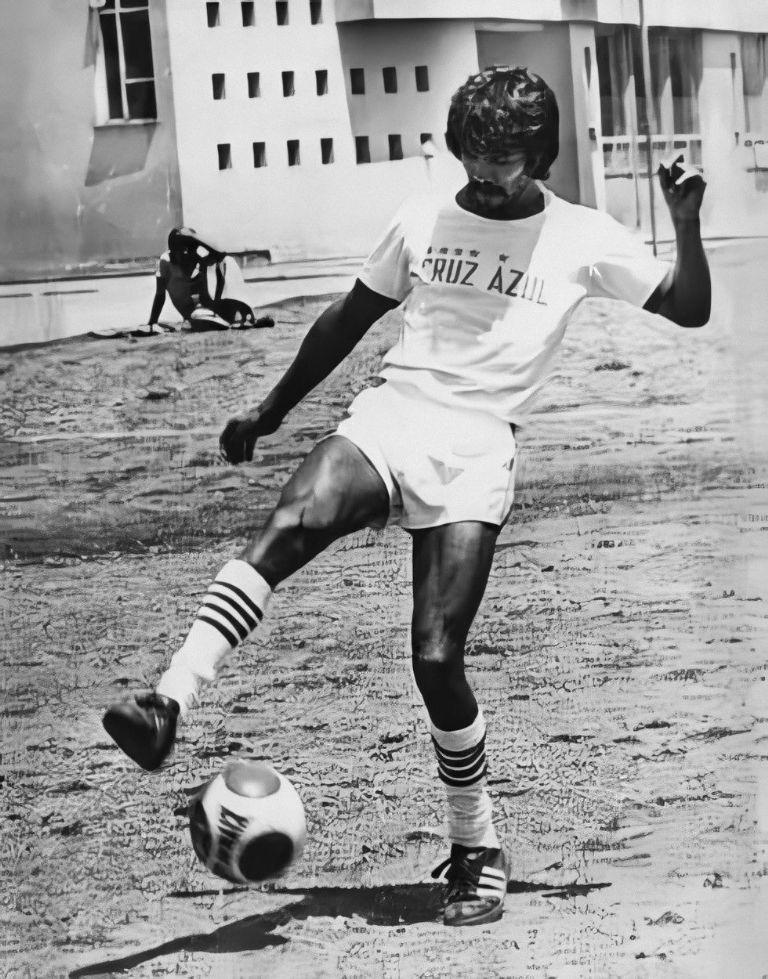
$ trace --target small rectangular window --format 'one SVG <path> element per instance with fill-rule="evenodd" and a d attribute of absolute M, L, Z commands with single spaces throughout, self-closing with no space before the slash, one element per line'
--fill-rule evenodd
<path fill-rule="evenodd" d="M 215 73 L 211 75 L 212 81 L 212 94 L 214 100 L 221 100 L 226 97 L 225 88 L 225 73 Z"/>
<path fill-rule="evenodd" d="M 286 26 L 289 22 L 288 4 L 287 0 L 277 0 L 275 5 L 276 11 L 276 21 L 279 26 Z"/>
<path fill-rule="evenodd" d="M 288 166 L 296 166 L 300 165 L 300 145 L 298 139 L 287 140 Z"/>
<path fill-rule="evenodd" d="M 365 94 L 365 74 L 363 68 L 352 68 L 350 71 L 351 94 L 356 95 Z"/>
<path fill-rule="evenodd" d="M 242 23 L 244 27 L 251 27 L 255 26 L 255 13 L 253 0 L 244 0 L 241 4 Z"/>
<path fill-rule="evenodd" d="M 294 71 L 284 71 L 282 74 L 282 84 L 284 97 L 290 97 L 295 95 L 294 76 Z"/>
<path fill-rule="evenodd" d="M 421 92 L 425 92 L 429 90 L 429 79 L 428 66 L 415 66 L 415 78 L 417 91 Z"/>
<path fill-rule="evenodd" d="M 371 163 L 369 142 L 369 138 L 366 136 L 355 136 L 356 161 L 358 164 Z"/>
<path fill-rule="evenodd" d="M 219 170 L 229 169 L 232 167 L 231 144 L 227 143 L 223 143 L 221 144 L 217 144 L 218 160 L 218 166 Z"/>
<path fill-rule="evenodd" d="M 323 96 L 328 94 L 328 70 L 315 70 L 316 80 L 316 90 L 318 96 Z"/>
<path fill-rule="evenodd" d="M 397 73 L 395 67 L 385 67 L 382 69 L 384 88 L 385 93 L 392 94 L 397 92 Z"/>
<path fill-rule="evenodd" d="M 334 162 L 333 138 L 321 138 L 320 142 L 321 144 L 321 158 L 323 164 L 329 164 Z"/>
<path fill-rule="evenodd" d="M 220 25 L 220 6 L 219 2 L 206 2 L 207 21 L 208 27 L 211 28 L 216 27 Z"/>
<path fill-rule="evenodd" d="M 423 145 L 433 140 L 432 133 L 428 132 L 421 132 L 420 135 L 420 143 Z"/>
<path fill-rule="evenodd" d="M 266 151 L 264 142 L 253 142 L 253 162 L 254 168 L 261 168 L 266 166 Z"/>
<path fill-rule="evenodd" d="M 399 160 L 403 159 L 402 141 L 400 134 L 391 134 L 388 136 L 389 146 L 389 156 L 390 160 Z"/>
<path fill-rule="evenodd" d="M 257 98 L 261 96 L 260 87 L 260 73 L 255 71 L 247 72 L 248 90 L 248 94 L 249 98 Z"/>
<path fill-rule="evenodd" d="M 322 14 L 322 0 L 310 0 L 310 16 L 311 24 L 315 25 L 321 23 L 323 19 Z"/>

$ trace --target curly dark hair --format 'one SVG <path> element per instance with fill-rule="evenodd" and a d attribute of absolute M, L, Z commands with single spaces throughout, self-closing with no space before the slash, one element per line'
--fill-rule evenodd
<path fill-rule="evenodd" d="M 447 148 L 460 160 L 463 154 L 493 162 L 503 160 L 516 150 L 523 148 L 527 155 L 527 174 L 534 179 L 543 180 L 549 178 L 549 169 L 559 153 L 559 112 L 555 95 L 543 79 L 524 68 L 495 65 L 469 77 L 453 96 L 448 115 L 446 137 Z"/>

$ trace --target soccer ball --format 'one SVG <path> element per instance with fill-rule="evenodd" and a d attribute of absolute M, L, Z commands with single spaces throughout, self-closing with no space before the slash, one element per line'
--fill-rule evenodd
<path fill-rule="evenodd" d="M 302 802 L 290 781 L 266 764 L 249 760 L 229 762 L 219 775 L 202 787 L 191 800 L 189 808 L 190 832 L 195 853 L 204 865 L 215 874 L 234 883 L 252 883 L 279 876 L 301 855 L 306 837 L 306 822 Z"/>

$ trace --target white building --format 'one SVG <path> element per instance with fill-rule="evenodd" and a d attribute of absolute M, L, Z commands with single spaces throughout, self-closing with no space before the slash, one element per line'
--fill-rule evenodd
<path fill-rule="evenodd" d="M 522 0 L 372 0 L 220 0 L 214 3 L 166 0 L 184 221 L 222 238 L 233 251 L 265 251 L 274 259 L 363 254 L 402 198 L 436 179 L 456 183 L 462 175 L 445 151 L 443 134 L 450 95 L 472 72 L 493 63 L 525 64 L 543 76 L 555 90 L 561 107 L 561 152 L 550 183 L 564 197 L 607 209 L 626 223 L 650 231 L 653 217 L 659 238 L 672 234 L 658 192 L 651 201 L 644 123 L 647 106 L 655 170 L 659 160 L 678 150 L 703 169 L 709 185 L 703 227 L 708 236 L 768 233 L 763 125 L 768 122 L 765 49 L 768 4 L 738 0 L 725 4 L 709 0 L 539 0 L 535 6 Z M 442 153 L 428 163 L 423 151 L 425 142 Z"/>
<path fill-rule="evenodd" d="M 185 223 L 217 237 L 233 252 L 267 252 L 273 260 L 364 254 L 402 198 L 433 183 L 458 184 L 464 172 L 445 150 L 443 135 L 450 96 L 469 74 L 494 62 L 527 65 L 553 85 L 561 107 L 561 154 L 552 172 L 551 187 L 566 198 L 606 209 L 626 223 L 663 238 L 672 235 L 658 191 L 651 194 L 645 121 L 651 133 L 653 173 L 660 158 L 679 150 L 702 169 L 709 184 L 703 215 L 703 232 L 708 236 L 768 234 L 768 91 L 766 87 L 767 0 L 423 0 L 68 0 L 66 14 L 59 0 L 36 0 L 35 4 L 13 3 L 0 45 L 7 83 L 0 98 L 0 133 L 7 190 L 0 208 L 5 233 L 0 251 L 0 278 L 13 280 L 159 254 L 171 225 Z"/>

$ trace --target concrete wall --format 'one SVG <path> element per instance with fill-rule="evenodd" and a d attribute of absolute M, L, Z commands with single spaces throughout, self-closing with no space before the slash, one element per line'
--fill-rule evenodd
<path fill-rule="evenodd" d="M 229 251 L 268 251 L 274 260 L 366 254 L 403 198 L 430 185 L 431 175 L 419 147 L 419 132 L 435 132 L 439 139 L 444 129 L 448 98 L 453 88 L 477 66 L 472 26 L 432 24 L 426 32 L 418 24 L 337 26 L 329 9 L 322 24 L 311 25 L 308 4 L 290 4 L 289 25 L 277 26 L 274 3 L 257 1 L 255 27 L 243 27 L 239 3 L 222 0 L 220 26 L 208 28 L 204 6 L 181 0 L 167 0 L 185 222 L 219 240 Z M 366 96 L 349 96 L 349 67 L 365 67 L 368 83 Z M 401 88 L 397 95 L 384 95 L 380 67 L 396 64 Z M 373 151 L 371 164 L 356 164 L 354 137 L 369 134 Z M 388 156 L 387 133 L 401 133 L 407 159 L 390 162 Z M 416 93 L 413 69 L 419 63 L 430 67 L 430 92 Z M 211 74 L 225 73 L 226 99 L 213 100 Z M 218 143 L 231 144 L 232 169 L 218 169 Z M 299 139 L 301 165 L 288 166 L 286 141 Z M 320 138 L 333 138 L 334 163 L 321 163 Z M 261 96 L 248 98 L 247 72 L 259 71 Z M 267 166 L 253 167 L 253 142 L 265 142 Z M 283 71 L 294 71 L 295 95 L 286 99 L 281 85 Z M 315 70 L 328 71 L 328 95 L 316 95 Z M 432 165 L 432 172 L 451 169 L 444 159 Z"/>
<path fill-rule="evenodd" d="M 49 273 L 58 274 L 91 263 L 153 255 L 161 249 L 169 227 L 181 218 L 163 0 L 153 0 L 151 17 L 159 120 L 156 124 L 95 127 L 94 66 L 84 67 L 89 6 L 53 0 L 29 0 L 4 5 L 0 53 L 4 82 L 0 89 L 0 226 L 0 278 L 8 280 Z"/>
<path fill-rule="evenodd" d="M 344 66 L 350 119 L 353 135 L 369 135 L 372 160 L 389 160 L 388 134 L 401 134 L 405 156 L 421 156 L 420 133 L 432 133 L 437 147 L 444 148 L 444 135 L 451 95 L 478 66 L 474 24 L 470 21 L 390 21 L 340 25 L 338 31 L 342 62 Z M 366 95 L 351 95 L 348 69 L 365 67 Z M 382 71 L 385 66 L 397 69 L 398 92 L 385 94 Z M 414 70 L 417 65 L 427 66 L 429 78 L 429 91 L 416 91 Z"/>
<path fill-rule="evenodd" d="M 637 23 L 639 14 L 639 0 L 538 0 L 534 5 L 528 0 L 419 0 L 417 7 L 412 0 L 335 0 L 336 16 L 339 21 L 374 19 L 381 20 L 419 17 L 423 19 L 443 19 L 450 18 L 471 19 L 532 20 L 563 22 L 571 20 L 586 21 L 599 20 L 610 23 Z"/>
<path fill-rule="evenodd" d="M 481 67 L 497 64 L 525 65 L 543 78 L 555 92 L 560 110 L 560 152 L 548 184 L 558 195 L 575 202 L 580 200 L 578 155 L 576 135 L 569 29 L 566 24 L 550 24 L 537 31 L 477 31 L 478 62 Z"/>

